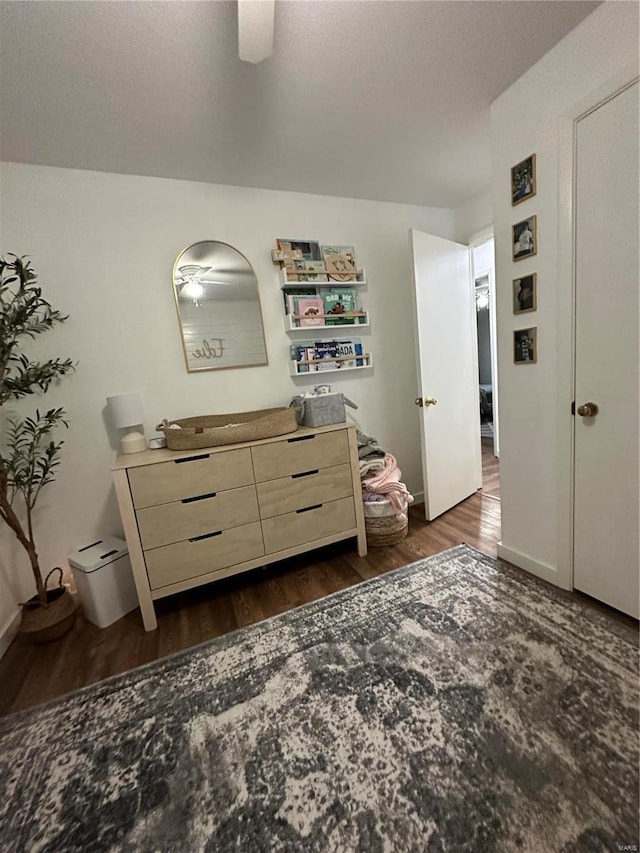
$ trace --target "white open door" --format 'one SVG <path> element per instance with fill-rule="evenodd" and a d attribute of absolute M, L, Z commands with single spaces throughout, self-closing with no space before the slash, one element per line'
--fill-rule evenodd
<path fill-rule="evenodd" d="M 637 82 L 578 121 L 576 131 L 576 274 L 574 520 L 574 587 L 638 619 L 640 613 L 639 566 L 640 562 L 639 391 L 639 213 L 638 200 L 639 86 Z"/>
<path fill-rule="evenodd" d="M 467 246 L 413 229 L 411 235 L 414 266 L 416 349 L 418 382 L 417 399 L 421 428 L 425 513 L 428 520 L 435 518 L 473 493 L 482 486 L 479 398 L 475 312 L 470 269 L 470 253 Z"/>

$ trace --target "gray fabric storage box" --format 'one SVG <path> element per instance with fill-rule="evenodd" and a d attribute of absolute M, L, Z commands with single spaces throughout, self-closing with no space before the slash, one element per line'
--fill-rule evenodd
<path fill-rule="evenodd" d="M 303 398 L 304 411 L 303 416 L 303 425 L 310 427 L 316 427 L 345 422 L 346 417 L 344 397 L 342 393 L 333 393 L 329 394 L 323 394 L 312 397 L 307 397 Z"/>

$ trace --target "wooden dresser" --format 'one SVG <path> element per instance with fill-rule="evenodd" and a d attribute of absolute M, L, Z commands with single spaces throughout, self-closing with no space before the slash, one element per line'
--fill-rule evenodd
<path fill-rule="evenodd" d="M 297 432 L 274 438 L 195 451 L 150 450 L 118 457 L 112 470 L 145 630 L 150 631 L 157 627 L 153 600 L 350 537 L 357 537 L 358 555 L 366 555 L 366 538 L 361 495 L 356 430 L 350 423 L 316 428 L 300 428 Z"/>

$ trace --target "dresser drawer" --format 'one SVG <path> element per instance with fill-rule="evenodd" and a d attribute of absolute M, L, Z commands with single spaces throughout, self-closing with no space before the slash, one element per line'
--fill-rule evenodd
<path fill-rule="evenodd" d="M 264 552 L 264 548 L 260 522 L 249 524 L 224 530 L 219 535 L 209 536 L 194 540 L 188 540 L 145 551 L 145 558 L 150 586 L 152 590 L 192 578 L 262 556 Z"/>
<path fill-rule="evenodd" d="M 142 509 L 137 511 L 137 520 L 143 549 L 147 550 L 214 531 L 238 526 L 259 520 L 258 503 L 254 485 L 241 488 L 224 491 L 197 498 L 188 498 L 181 501 Z"/>
<path fill-rule="evenodd" d="M 257 446 L 251 449 L 256 482 L 271 480 L 294 474 L 337 465 L 349 462 L 349 453 L 347 429 L 325 433 L 296 437 L 274 443 Z"/>
<path fill-rule="evenodd" d="M 287 477 L 260 483 L 256 486 L 260 511 L 260 515 L 263 519 L 313 505 L 319 504 L 340 499 L 353 494 L 353 486 L 351 468 L 349 464 L 345 464 L 301 474 L 294 474 Z"/>
<path fill-rule="evenodd" d="M 243 448 L 219 453 L 196 453 L 192 456 L 132 469 L 128 472 L 130 486 L 134 504 L 137 509 L 162 504 L 242 486 L 253 483 L 253 475 L 250 448 Z"/>
<path fill-rule="evenodd" d="M 356 524 L 353 496 L 325 503 L 320 506 L 289 513 L 262 520 L 262 526 L 265 546 L 267 554 L 287 549 L 331 535 L 355 528 Z"/>

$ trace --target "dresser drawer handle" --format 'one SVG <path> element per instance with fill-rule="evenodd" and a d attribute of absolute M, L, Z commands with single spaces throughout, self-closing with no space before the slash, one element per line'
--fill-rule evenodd
<path fill-rule="evenodd" d="M 311 440 L 315 438 L 317 436 L 313 435 L 308 435 L 304 436 L 296 437 L 288 439 L 287 438 L 287 442 L 290 443 L 298 442 L 302 441 Z"/>
<path fill-rule="evenodd" d="M 223 531 L 221 530 L 214 532 L 205 534 L 190 538 L 188 541 L 194 543 L 192 542 L 197 542 L 206 539 L 217 536 L 222 535 Z"/>
<path fill-rule="evenodd" d="M 293 479 L 304 477 L 312 475 L 319 473 L 319 469 L 313 469 L 315 470 L 310 470 L 308 471 L 295 474 L 292 474 L 291 477 Z"/>
<path fill-rule="evenodd" d="M 319 505 L 315 505 L 300 509 L 296 510 L 296 513 L 299 514 L 321 508 L 324 504 L 317 504 Z"/>
<path fill-rule="evenodd" d="M 202 454 L 200 455 L 192 456 L 174 460 L 175 464 L 187 463 L 188 462 L 200 460 L 209 458 L 210 454 Z"/>
<path fill-rule="evenodd" d="M 217 493 L 215 492 L 183 499 L 180 501 L 184 504 L 216 497 Z"/>

